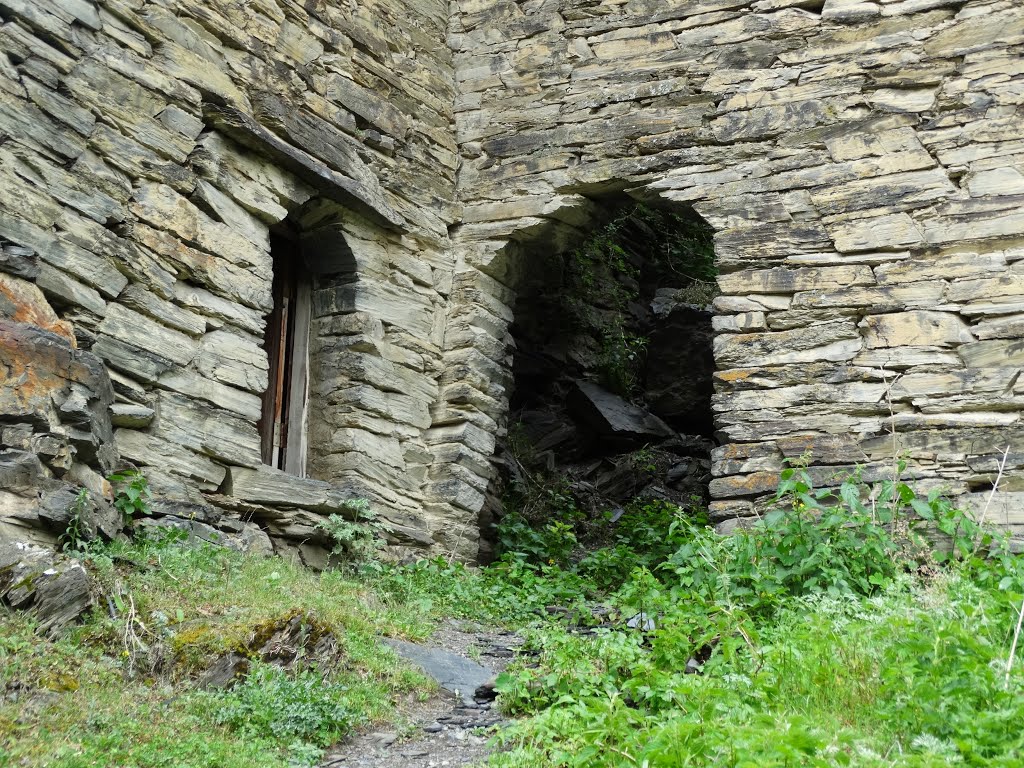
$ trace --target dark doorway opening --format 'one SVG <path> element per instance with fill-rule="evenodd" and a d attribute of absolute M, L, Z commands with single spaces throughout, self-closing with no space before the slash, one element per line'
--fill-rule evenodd
<path fill-rule="evenodd" d="M 579 246 L 563 253 L 546 253 L 542 246 L 524 256 L 528 262 L 519 281 L 512 334 L 515 340 L 513 412 L 559 395 L 567 378 L 590 380 L 621 398 L 645 406 L 677 431 L 710 437 L 714 433 L 710 400 L 712 392 L 711 303 L 717 291 L 712 229 L 691 210 L 669 211 L 634 204 L 606 204 L 604 215 Z"/>
<path fill-rule="evenodd" d="M 608 534 L 617 518 L 630 510 L 665 504 L 694 511 L 704 507 L 710 475 L 710 453 L 715 444 L 711 401 L 714 369 L 711 303 L 717 291 L 712 228 L 691 209 L 655 209 L 622 199 L 605 203 L 590 220 L 596 223 L 569 250 L 549 251 L 553 236 L 523 244 L 512 329 L 515 347 L 508 437 L 499 456 L 504 468 L 503 510 L 542 528 L 552 520 L 572 524 L 579 541 Z"/>
<path fill-rule="evenodd" d="M 263 399 L 262 415 L 259 425 L 263 463 L 297 476 L 306 476 L 306 416 L 308 397 L 309 340 L 312 300 L 312 287 L 310 275 L 304 264 L 299 239 L 291 231 L 281 230 L 271 234 L 271 252 L 273 260 L 273 294 L 274 308 L 268 319 L 265 341 L 269 362 L 268 386 Z"/>

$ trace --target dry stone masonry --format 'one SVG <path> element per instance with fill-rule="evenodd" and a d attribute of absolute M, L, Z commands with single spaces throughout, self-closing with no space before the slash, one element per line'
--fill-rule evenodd
<path fill-rule="evenodd" d="M 591 225 L 595 199 L 620 190 L 653 204 L 693 208 L 713 226 L 722 294 L 715 302 L 716 422 L 721 445 L 714 453 L 712 514 L 718 521 L 754 514 L 757 498 L 773 489 L 784 458 L 812 451 L 815 478 L 823 483 L 861 463 L 868 480 L 888 473 L 894 452 L 910 456 L 909 477 L 971 496 L 992 484 L 999 455 L 1008 447 L 1007 472 L 992 510 L 1003 523 L 1019 526 L 1024 487 L 1021 314 L 1024 309 L 1024 112 L 1022 108 L 1024 9 L 1016 2 L 692 1 L 562 2 L 462 2 L 449 34 L 456 65 L 456 124 L 462 162 L 459 179 L 462 222 L 452 235 L 459 261 L 479 271 L 477 291 L 494 299 L 475 308 L 457 303 L 451 314 L 478 317 L 477 353 L 500 365 L 488 351 L 507 316 L 504 286 L 514 286 L 537 239 L 555 248 Z"/>
<path fill-rule="evenodd" d="M 442 1 L 362 3 L 315 2 L 3 0 L 0 9 L 0 283 L 3 452 L 0 506 L 5 533 L 41 529 L 34 537 L 50 538 L 61 529 L 40 519 L 39 490 L 88 483 L 100 498 L 110 493 L 102 477 L 120 462 L 142 467 L 155 493 L 155 513 L 215 528 L 233 542 L 274 540 L 275 547 L 316 565 L 325 561 L 318 521 L 353 496 L 372 499 L 396 544 L 425 546 L 453 520 L 465 518 L 431 489 L 435 450 L 427 432 L 433 423 L 453 268 L 447 228 L 455 219 L 456 146 L 450 129 L 454 91 L 452 56 L 444 41 L 449 9 Z M 270 374 L 265 343 L 273 296 L 272 236 L 284 226 L 296 233 L 311 286 L 307 412 L 308 475 L 307 481 L 262 466 L 259 423 Z"/>
<path fill-rule="evenodd" d="M 231 546 L 277 550 L 322 567 L 328 555 L 318 521 L 362 496 L 383 516 L 391 543 L 472 557 L 508 411 L 516 292 L 538 252 L 570 250 L 601 222 L 604 200 L 623 195 L 672 210 L 695 211 L 713 227 L 721 293 L 714 304 L 715 418 L 712 513 L 719 522 L 753 515 L 787 458 L 811 451 L 813 473 L 823 484 L 861 464 L 868 479 L 889 473 L 894 452 L 909 457 L 908 477 L 975 501 L 990 488 L 1004 449 L 1007 468 L 989 515 L 1024 535 L 1024 99 L 1024 10 L 1016 0 L 360 0 L 0 0 L 0 536 L 52 544 L 84 486 L 97 536 L 110 528 L 108 472 L 127 463 L 142 469 L 155 493 L 154 515 L 222 536 Z M 290 366 L 302 472 L 264 466 L 267 393 L 281 377 L 268 337 L 275 311 L 275 268 L 294 261 L 307 287 L 308 346 Z"/>

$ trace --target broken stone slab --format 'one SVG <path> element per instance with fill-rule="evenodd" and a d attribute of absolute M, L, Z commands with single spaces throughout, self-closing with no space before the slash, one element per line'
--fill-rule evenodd
<path fill-rule="evenodd" d="M 73 342 L 74 334 L 71 324 L 60 319 L 48 302 L 39 287 L 31 282 L 0 272 L 0 317 L 6 317 L 18 322 L 36 326 L 59 335 Z"/>
<path fill-rule="evenodd" d="M 39 622 L 39 631 L 52 638 L 57 637 L 94 605 L 90 578 L 81 563 L 59 555 L 49 549 L 22 542 L 0 542 L 0 600 L 16 610 L 30 610 Z"/>
<path fill-rule="evenodd" d="M 177 531 L 185 543 L 192 546 L 207 544 L 226 548 L 250 555 L 269 555 L 273 553 L 273 546 L 267 533 L 254 523 L 241 523 L 240 531 L 230 532 L 199 521 L 169 515 L 158 518 L 143 518 L 136 523 L 137 527 L 144 531 Z"/>
<path fill-rule="evenodd" d="M 77 349 L 73 340 L 45 328 L 0 318 L 0 358 L 5 364 L 0 370 L 0 412 L 8 422 L 16 420 L 31 424 L 36 431 L 64 435 L 63 442 L 68 442 L 69 430 L 60 427 L 65 421 L 74 428 L 73 440 L 82 460 L 87 458 L 107 472 L 117 463 L 108 408 L 114 399 L 109 376 L 98 358 L 90 352 Z"/>
<path fill-rule="evenodd" d="M 182 445 L 139 430 L 121 428 L 116 431 L 115 439 L 122 456 L 141 465 L 148 467 L 159 467 L 163 470 L 194 481 L 194 486 L 200 490 L 214 490 L 222 483 L 226 472 L 225 468 L 205 456 L 199 454 Z"/>
<path fill-rule="evenodd" d="M 15 449 L 2 449 L 0 453 L 0 488 L 10 489 L 21 488 L 31 488 L 49 476 L 38 456 L 31 452 Z"/>
<path fill-rule="evenodd" d="M 568 400 L 569 411 L 580 424 L 582 428 L 598 437 L 620 443 L 643 444 L 660 441 L 674 436 L 675 432 L 660 418 L 591 382 L 582 380 L 575 382 L 575 387 Z"/>
<path fill-rule="evenodd" d="M 111 421 L 114 426 L 138 429 L 144 429 L 152 423 L 155 413 L 153 409 L 146 406 L 130 403 L 115 403 L 110 406 Z"/>
<path fill-rule="evenodd" d="M 429 548 L 435 544 L 433 537 L 426 531 L 422 529 L 395 523 L 385 518 L 382 531 L 384 538 L 389 544 L 410 546 L 416 548 Z"/>
<path fill-rule="evenodd" d="M 725 293 L 780 294 L 811 290 L 825 290 L 841 287 L 864 285 L 874 285 L 875 281 L 870 267 L 863 265 L 804 267 L 792 269 L 778 267 L 770 269 L 747 269 L 722 275 L 718 279 L 719 288 Z"/>
<path fill-rule="evenodd" d="M 323 513 L 318 513 L 300 509 L 293 509 L 284 511 L 276 510 L 272 518 L 260 519 L 275 542 L 286 540 L 297 543 L 300 547 L 305 544 L 313 544 L 323 547 L 332 547 L 336 543 L 323 525 L 327 518 Z M 322 568 L 328 567 L 326 560 Z"/>
<path fill-rule="evenodd" d="M 63 535 L 73 527 L 77 537 L 83 541 L 99 539 L 109 541 L 119 537 L 125 525 L 121 513 L 103 498 L 91 493 L 82 493 L 82 488 L 52 480 L 39 491 L 35 509 L 39 526 L 48 529 L 58 535 Z"/>
<path fill-rule="evenodd" d="M 315 571 L 324 571 L 333 565 L 337 565 L 341 562 L 328 547 L 332 545 L 319 542 L 301 541 L 279 538 L 272 530 L 271 539 L 275 555 L 292 562 L 296 562 Z"/>
<path fill-rule="evenodd" d="M 339 643 L 331 627 L 323 622 L 312 612 L 296 610 L 277 618 L 257 624 L 252 628 L 244 642 L 239 643 L 237 648 L 219 657 L 200 679 L 197 686 L 201 689 L 229 688 L 239 679 L 249 672 L 252 661 L 256 660 L 285 669 L 304 667 L 311 665 L 327 668 L 337 663 L 340 652 Z"/>
<path fill-rule="evenodd" d="M 4 244 L 0 249 L 0 271 L 19 277 L 31 280 L 35 279 L 39 274 L 40 269 L 39 258 L 33 249 L 11 244 Z"/>
<path fill-rule="evenodd" d="M 956 349 L 966 366 L 970 368 L 982 368 L 986 367 L 1024 364 L 1024 342 L 1020 339 L 999 339 L 982 341 L 966 344 Z"/>
<path fill-rule="evenodd" d="M 822 361 L 842 362 L 851 359 L 861 350 L 862 342 L 853 319 L 822 323 L 809 327 L 777 332 L 721 335 L 715 338 L 713 344 L 715 356 L 719 368 L 736 367 L 758 367 L 791 363 L 810 363 Z"/>
<path fill-rule="evenodd" d="M 899 313 L 871 315 L 863 319 L 858 325 L 865 330 L 865 341 L 867 348 L 891 348 L 909 346 L 923 346 L 946 347 L 973 342 L 975 339 L 966 323 L 955 314 L 947 312 L 925 311 L 916 310 Z"/>
<path fill-rule="evenodd" d="M 220 525 L 225 513 L 211 504 L 204 495 L 191 484 L 162 469 L 146 467 L 144 471 L 152 496 L 150 503 L 150 517 L 170 516 L 190 520 L 194 520 L 216 526 Z"/>
<path fill-rule="evenodd" d="M 236 543 L 240 551 L 250 555 L 271 556 L 274 551 L 272 542 L 267 532 L 255 523 L 251 522 L 244 522 L 240 531 L 231 537 L 232 541 Z"/>
<path fill-rule="evenodd" d="M 122 342 L 142 349 L 179 365 L 188 365 L 196 355 L 200 345 L 194 339 L 179 331 L 168 328 L 145 316 L 116 304 L 111 304 L 99 328 L 99 332 Z"/>
<path fill-rule="evenodd" d="M 15 542 L 29 543 L 52 548 L 57 547 L 57 536 L 40 526 L 36 510 L 37 504 L 36 499 L 0 488 L 0 542 L 8 543 Z"/>
<path fill-rule="evenodd" d="M 157 532 L 177 532 L 184 543 L 194 546 L 205 544 L 227 547 L 229 546 L 226 535 L 212 526 L 196 520 L 191 520 L 170 515 L 157 518 L 143 518 L 137 521 L 136 529 L 148 535 Z"/>

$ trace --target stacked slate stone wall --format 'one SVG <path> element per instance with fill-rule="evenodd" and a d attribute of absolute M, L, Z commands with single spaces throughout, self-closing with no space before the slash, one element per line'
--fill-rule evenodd
<path fill-rule="evenodd" d="M 95 499 L 111 496 L 103 476 L 120 463 L 142 468 L 156 496 L 155 513 L 185 521 L 197 535 L 275 540 L 275 547 L 321 565 L 326 554 L 315 522 L 353 496 L 368 497 L 389 522 L 392 542 L 425 546 L 456 514 L 448 505 L 424 506 L 433 455 L 424 434 L 431 425 L 452 269 L 447 229 L 454 217 L 455 147 L 450 127 L 454 89 L 451 55 L 444 42 L 448 8 L 443 0 L 348 2 L 281 0 L 3 0 L 0 4 L 0 310 L 3 324 L 0 409 L 3 449 L 0 519 L 7 533 L 53 539 L 66 521 L 49 519 L 38 490 L 68 493 L 87 482 Z M 284 222 L 298 231 L 315 273 L 310 358 L 309 470 L 315 481 L 300 482 L 261 467 L 258 423 L 269 371 L 263 336 L 272 304 L 270 230 Z M 340 273 L 355 262 L 358 277 Z"/>
<path fill-rule="evenodd" d="M 1024 532 L 1024 378 L 1024 30 L 1024 10 L 1016 0 L 742 1 L 732 0 L 481 0 L 457 3 L 449 38 L 455 54 L 461 224 L 452 234 L 460 263 L 446 355 L 474 363 L 473 393 L 459 396 L 479 412 L 464 444 L 478 461 L 490 450 L 487 424 L 502 419 L 509 347 L 498 343 L 514 310 L 513 288 L 540 248 L 565 249 L 595 225 L 593 201 L 620 191 L 653 205 L 691 206 L 713 226 L 722 294 L 715 302 L 716 423 L 721 445 L 714 453 L 711 513 L 722 523 L 751 516 L 776 484 L 784 459 L 811 451 L 813 478 L 825 485 L 860 465 L 867 480 L 890 476 L 894 454 L 910 458 L 905 476 L 924 488 L 940 486 L 973 502 L 985 499 L 1006 448 L 1006 470 L 988 516 Z"/>
<path fill-rule="evenodd" d="M 1020 368 L 1024 363 L 1024 87 L 1024 11 L 1015 0 L 756 0 L 371 0 L 0 0 L 0 526 L 4 535 L 54 540 L 86 487 L 94 528 L 111 536 L 118 524 L 105 475 L 127 462 L 142 468 L 153 488 L 158 519 L 252 547 L 270 546 L 322 566 L 328 544 L 315 525 L 353 496 L 366 496 L 389 521 L 391 542 L 472 556 L 507 410 L 516 282 L 539 249 L 565 250 L 601 222 L 602 200 L 627 195 L 656 205 L 691 206 L 714 227 L 723 296 L 716 302 L 717 428 L 713 513 L 721 520 L 747 516 L 773 486 L 783 458 L 811 449 L 820 481 L 862 463 L 869 478 L 886 472 L 894 452 L 909 454 L 911 477 L 961 493 L 983 493 L 1003 449 L 1009 448 L 1002 496 L 989 515 L 1016 525 L 1024 486 Z M 284 225 L 298 231 L 313 282 L 307 480 L 262 468 L 257 424 L 269 369 L 263 345 L 273 277 L 270 233 Z"/>

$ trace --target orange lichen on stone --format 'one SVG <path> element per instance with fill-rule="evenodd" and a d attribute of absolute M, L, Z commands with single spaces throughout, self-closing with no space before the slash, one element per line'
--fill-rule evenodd
<path fill-rule="evenodd" d="M 757 373 L 757 369 L 744 369 L 732 369 L 716 372 L 713 376 L 720 381 L 731 383 L 742 381 Z"/>
<path fill-rule="evenodd" d="M 778 472 L 760 471 L 745 475 L 739 475 L 711 480 L 712 491 L 719 497 L 752 496 L 769 492 L 777 486 L 780 476 Z"/>
<path fill-rule="evenodd" d="M 47 301 L 41 290 L 35 285 L 19 278 L 0 273 L 0 312 L 16 322 L 36 326 L 57 334 L 68 340 L 73 348 L 77 346 L 76 339 L 71 324 L 59 318 Z"/>

